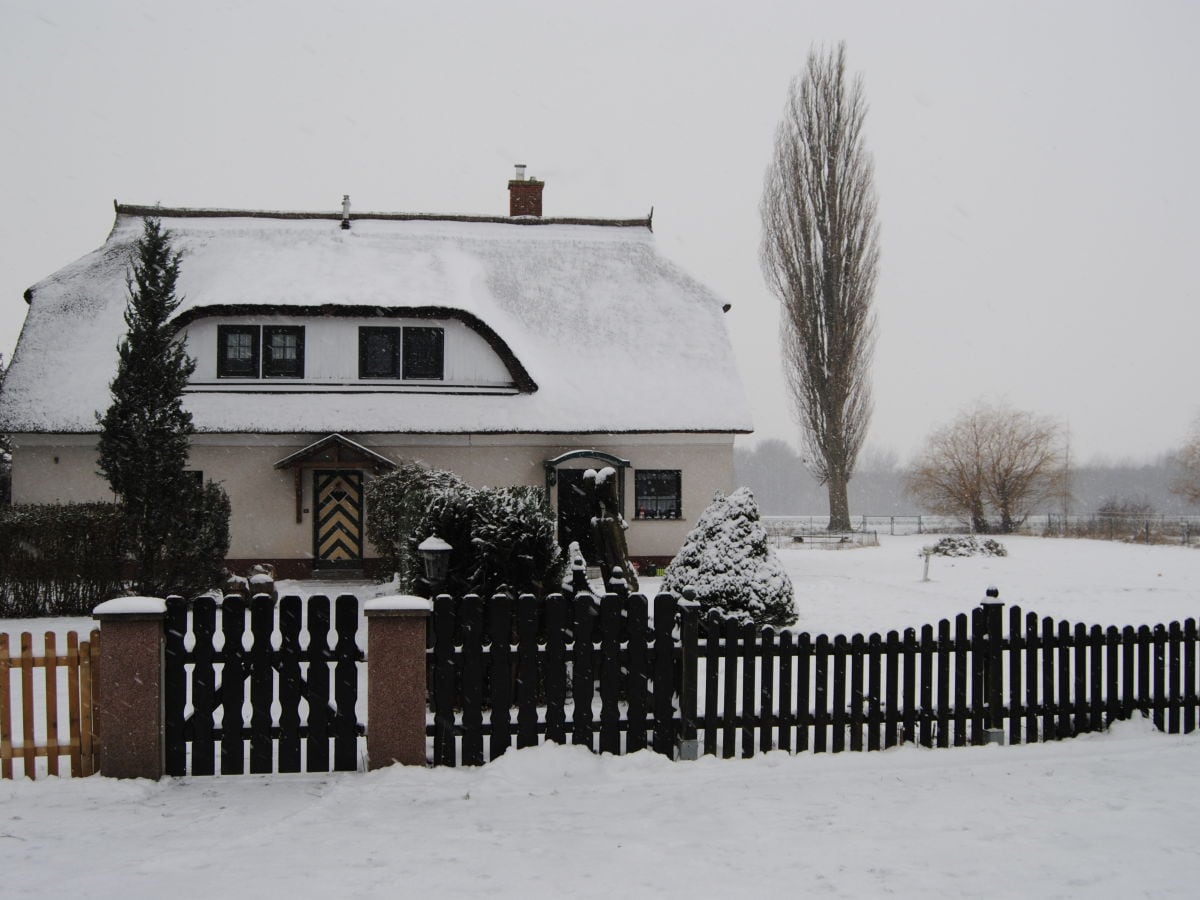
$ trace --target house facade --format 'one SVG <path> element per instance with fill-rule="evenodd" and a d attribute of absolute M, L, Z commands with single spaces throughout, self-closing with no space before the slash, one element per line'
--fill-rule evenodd
<path fill-rule="evenodd" d="M 27 290 L 28 315 L 0 399 L 0 429 L 13 435 L 13 503 L 42 503 L 113 499 L 96 465 L 97 413 L 107 408 L 123 326 L 129 253 L 147 216 L 158 216 L 183 255 L 175 326 L 197 364 L 184 401 L 195 423 L 188 468 L 225 486 L 232 504 L 230 566 L 271 561 L 283 577 L 366 564 L 375 555 L 364 536 L 366 483 L 405 459 L 452 471 L 471 485 L 544 485 L 559 518 L 560 542 L 588 541 L 588 507 L 581 497 L 585 469 L 614 468 L 635 562 L 661 564 L 670 559 L 714 492 L 731 489 L 733 438 L 752 426 L 723 320 L 728 305 L 656 252 L 650 220 L 555 219 L 541 216 L 542 183 L 519 174 L 510 184 L 509 217 L 361 213 L 308 213 L 150 208 L 117 204 L 115 227 L 102 247 Z"/>

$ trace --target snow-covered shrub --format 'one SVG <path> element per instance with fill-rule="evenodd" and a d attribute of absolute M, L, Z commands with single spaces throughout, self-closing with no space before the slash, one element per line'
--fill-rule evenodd
<path fill-rule="evenodd" d="M 424 567 L 416 548 L 425 539 L 434 534 L 452 546 L 447 581 L 443 589 L 455 595 L 475 592 L 486 595 L 505 585 L 515 593 L 530 592 L 541 595 L 556 589 L 563 564 L 555 537 L 555 523 L 542 489 L 532 487 L 474 488 L 452 474 L 408 462 L 367 486 L 368 522 L 367 535 L 390 570 L 398 574 L 401 589 L 417 592 L 424 589 Z"/>
<path fill-rule="evenodd" d="M 987 556 L 1002 557 L 1007 556 L 1007 550 L 1000 542 L 989 538 L 981 541 L 974 536 L 946 536 L 933 545 L 926 546 L 923 550 L 923 555 L 933 555 L 947 557 L 956 557 Z"/>
<path fill-rule="evenodd" d="M 760 520 L 758 507 L 750 490 L 743 487 L 726 496 L 718 494 L 688 534 L 680 551 L 663 574 L 662 590 L 678 593 L 690 588 L 704 609 L 717 609 L 748 618 L 761 625 L 790 625 L 796 621 L 792 584 L 769 544 L 767 532 Z"/>

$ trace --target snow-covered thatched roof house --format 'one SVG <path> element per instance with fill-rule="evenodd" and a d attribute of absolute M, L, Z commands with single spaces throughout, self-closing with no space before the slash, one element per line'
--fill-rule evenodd
<path fill-rule="evenodd" d="M 730 488 L 733 435 L 752 427 L 723 321 L 725 303 L 656 252 L 650 221 L 541 218 L 541 182 L 519 177 L 511 182 L 511 217 L 197 210 L 117 205 L 115 227 L 103 246 L 27 290 L 28 314 L 0 400 L 0 429 L 15 434 L 14 502 L 106 498 L 106 485 L 95 473 L 96 412 L 106 409 L 123 325 L 129 253 L 147 216 L 158 216 L 183 254 L 176 322 L 198 364 L 185 401 L 196 425 L 190 465 L 224 484 L 234 505 L 232 558 L 273 561 L 290 570 L 361 560 L 362 479 L 406 458 L 449 469 L 475 484 L 547 484 L 559 509 L 564 537 L 580 530 L 568 494 L 582 468 L 610 465 L 620 469 L 631 551 L 638 557 L 669 557 L 714 490 Z M 331 482 L 359 531 L 323 555 L 319 523 Z"/>

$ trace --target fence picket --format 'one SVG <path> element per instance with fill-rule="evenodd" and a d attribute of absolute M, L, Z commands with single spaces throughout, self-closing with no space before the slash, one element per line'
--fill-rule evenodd
<path fill-rule="evenodd" d="M 308 730 L 306 745 L 306 762 L 309 771 L 327 771 L 329 767 L 329 737 L 330 733 L 329 710 L 330 697 L 329 636 L 331 621 L 331 608 L 329 598 L 323 595 L 313 595 L 308 602 L 309 664 L 307 674 Z"/>
<path fill-rule="evenodd" d="M 967 745 L 968 695 L 968 634 L 967 615 L 959 613 L 955 618 L 954 666 L 955 683 L 954 718 L 955 723 L 954 746 L 959 747 Z"/>
<path fill-rule="evenodd" d="M 251 649 L 249 654 L 251 711 L 250 734 L 250 773 L 270 773 L 273 768 L 272 708 L 274 689 L 274 675 L 271 663 L 271 637 L 274 625 L 274 599 L 268 594 L 257 594 L 250 599 L 251 633 Z"/>
<path fill-rule="evenodd" d="M 600 603 L 600 621 L 601 655 L 599 689 L 601 704 L 600 719 L 599 752 L 619 754 L 621 747 L 620 721 L 621 669 L 620 651 L 621 637 L 621 623 L 623 600 L 618 594 L 605 594 Z"/>
<path fill-rule="evenodd" d="M 819 753 L 827 752 L 828 744 L 828 726 L 829 714 L 828 697 L 829 639 L 826 634 L 817 635 L 814 650 L 814 692 L 813 751 Z"/>
<path fill-rule="evenodd" d="M 635 593 L 628 602 L 628 629 L 627 722 L 626 747 L 629 753 L 647 748 L 648 680 L 648 607 L 645 595 Z"/>
<path fill-rule="evenodd" d="M 723 675 L 722 738 L 722 758 L 733 758 L 735 751 L 735 728 L 737 721 L 737 697 L 736 693 L 737 675 L 737 648 L 739 632 L 738 623 L 735 618 L 729 617 L 723 621 L 722 671 Z"/>
<path fill-rule="evenodd" d="M 757 668 L 756 647 L 757 627 L 748 622 L 739 626 L 740 673 L 742 686 L 741 697 L 741 732 L 742 758 L 751 758 L 755 751 L 755 739 L 756 672 Z"/>
<path fill-rule="evenodd" d="M 970 659 L 971 681 L 971 734 L 970 743 L 977 745 L 983 744 L 986 739 L 985 733 L 987 704 L 986 687 L 986 671 L 988 641 L 985 624 L 985 610 L 980 606 L 972 611 L 971 618 Z"/>
<path fill-rule="evenodd" d="M 951 622 L 943 618 L 938 624 L 937 653 L 937 682 L 936 745 L 941 748 L 947 748 L 950 743 L 951 703 Z"/>
<path fill-rule="evenodd" d="M 1072 645 L 1070 623 L 1064 620 L 1059 623 L 1058 630 L 1058 685 L 1059 689 L 1057 733 L 1060 739 L 1074 735 L 1072 718 L 1070 658 Z"/>
<path fill-rule="evenodd" d="M 279 604 L 280 641 L 278 770 L 285 773 L 302 771 L 300 715 L 300 703 L 302 691 L 301 654 L 300 636 L 302 611 L 300 596 L 290 595 L 282 598 Z"/>
<path fill-rule="evenodd" d="M 489 672 L 491 720 L 490 759 L 495 760 L 509 749 L 512 743 L 511 707 L 513 700 L 513 671 L 511 649 L 511 639 L 513 630 L 512 599 L 508 594 L 500 593 L 493 595 L 489 604 L 488 626 L 491 643 Z M 589 680 L 588 707 L 590 713 L 591 684 Z M 576 708 L 578 713 L 579 698 L 576 694 Z"/>
<path fill-rule="evenodd" d="M 681 746 L 686 748 L 686 758 L 694 758 L 698 755 L 696 746 L 697 738 L 697 702 L 699 603 L 689 599 L 678 605 L 679 615 L 680 650 L 682 657 L 679 668 L 679 680 L 676 686 L 680 710 L 680 729 L 677 739 Z"/>
<path fill-rule="evenodd" d="M 780 633 L 778 658 L 779 662 L 778 713 L 777 743 L 778 749 L 788 752 L 792 750 L 792 735 L 794 727 L 793 701 L 794 695 L 793 672 L 793 634 L 785 629 Z"/>
<path fill-rule="evenodd" d="M 856 633 L 852 636 L 850 644 L 850 658 L 851 670 L 850 679 L 849 738 L 850 750 L 859 752 L 863 751 L 863 726 L 865 706 L 864 683 L 864 667 L 865 641 L 861 634 Z"/>
<path fill-rule="evenodd" d="M 592 701 L 594 689 L 592 671 L 592 634 L 593 622 L 596 615 L 594 599 L 590 594 L 580 593 L 574 598 L 575 625 L 572 658 L 573 668 L 572 672 L 573 718 L 572 743 L 593 749 L 592 728 Z"/>
<path fill-rule="evenodd" d="M 185 728 L 185 737 L 190 736 L 192 744 L 191 769 L 193 775 L 213 775 L 216 768 L 216 753 L 214 716 L 217 704 L 215 667 L 216 601 L 213 596 L 202 596 L 195 600 L 192 613 L 192 628 L 194 637 L 192 683 L 192 713 L 190 730 Z"/>
<path fill-rule="evenodd" d="M 934 743 L 933 738 L 933 660 L 934 641 L 932 626 L 927 624 L 922 627 L 919 650 L 920 675 L 919 682 L 919 707 L 918 711 L 919 731 L 919 743 L 925 747 L 932 747 Z"/>
<path fill-rule="evenodd" d="M 517 748 L 537 746 L 538 740 L 538 630 L 539 622 L 537 597 L 527 593 L 517 597 L 517 616 L 518 656 L 516 678 L 518 712 L 517 721 Z"/>
<path fill-rule="evenodd" d="M 358 625 L 358 601 L 353 595 L 341 595 L 335 602 L 335 622 L 337 630 L 336 661 L 334 671 L 334 690 L 336 709 L 334 743 L 334 770 L 339 771 L 354 771 L 358 769 L 357 726 L 357 665 L 360 653 L 356 636 Z"/>
<path fill-rule="evenodd" d="M 704 637 L 705 680 L 704 724 L 703 754 L 717 755 L 717 744 L 718 726 L 720 722 L 719 704 L 719 673 L 721 662 L 721 631 L 723 624 L 719 613 L 710 609 L 703 618 L 702 625 Z"/>
<path fill-rule="evenodd" d="M 1196 654 L 1197 650 L 1197 624 L 1195 619 L 1189 617 L 1184 624 L 1184 704 L 1183 729 L 1184 733 L 1192 733 L 1196 728 L 1197 702 Z"/>
<path fill-rule="evenodd" d="M 1166 723 L 1165 719 L 1166 695 L 1166 629 L 1160 624 L 1153 629 L 1154 678 L 1153 689 L 1153 719 L 1156 728 L 1161 731 L 1165 730 Z"/>
<path fill-rule="evenodd" d="M 244 681 L 246 672 L 244 641 L 246 600 L 238 594 L 224 597 L 221 613 L 221 629 L 224 640 L 222 652 L 223 665 L 220 689 L 222 701 L 221 774 L 242 774 L 245 768 L 243 730 Z"/>
<path fill-rule="evenodd" d="M 1181 671 L 1181 643 L 1182 635 L 1179 621 L 1174 621 L 1169 624 L 1168 637 L 1169 643 L 1168 734 L 1180 734 L 1181 714 L 1181 692 L 1180 687 Z"/>
<path fill-rule="evenodd" d="M 1105 686 L 1106 702 L 1106 710 L 1105 727 L 1111 727 L 1112 723 L 1121 718 L 1119 682 L 1120 672 L 1120 634 L 1116 626 L 1110 626 L 1106 632 L 1106 682 Z"/>
<path fill-rule="evenodd" d="M 797 699 L 796 714 L 797 718 L 796 749 L 799 753 L 809 749 L 809 728 L 813 720 L 810 710 L 810 672 L 811 646 L 809 633 L 801 633 L 797 641 L 796 650 Z"/>
<path fill-rule="evenodd" d="M 674 667 L 674 647 L 673 632 L 677 606 L 676 598 L 668 593 L 659 593 L 654 599 L 654 618 L 653 705 L 654 731 L 652 748 L 659 753 L 673 759 L 676 740 L 673 697 L 675 692 Z"/>
<path fill-rule="evenodd" d="M 900 712 L 899 701 L 901 680 L 899 669 L 899 633 L 893 630 L 888 632 L 886 638 L 886 676 L 885 685 L 886 695 L 884 748 L 890 748 L 898 745 L 898 729 L 900 722 Z"/>
<path fill-rule="evenodd" d="M 1039 707 L 1038 688 L 1038 670 L 1039 650 L 1038 621 L 1036 613 L 1030 612 L 1025 615 L 1025 641 L 1026 690 L 1025 705 L 1026 718 L 1025 725 L 1025 742 L 1037 742 L 1039 733 L 1038 718 Z"/>
<path fill-rule="evenodd" d="M 881 678 L 882 656 L 882 642 L 879 633 L 871 633 L 868 639 L 868 689 L 867 751 L 877 751 L 881 749 L 882 711 Z"/>
<path fill-rule="evenodd" d="M 12 727 L 10 709 L 11 688 L 10 683 L 10 658 L 9 637 L 7 632 L 0 632 L 0 779 L 13 779 L 13 773 L 12 752 L 13 754 Z"/>
<path fill-rule="evenodd" d="M 1076 623 L 1073 634 L 1074 668 L 1074 719 L 1073 730 L 1075 734 L 1087 733 L 1090 729 L 1088 710 L 1087 657 L 1088 635 L 1086 627 L 1083 623 Z"/>
<path fill-rule="evenodd" d="M 1010 744 L 1019 744 L 1021 740 L 1021 726 L 1024 712 L 1022 704 L 1024 697 L 1022 686 L 1023 669 L 1022 664 L 1022 654 L 1027 655 L 1024 650 L 1024 642 L 1022 632 L 1022 613 L 1019 606 L 1012 606 L 1009 611 L 1009 728 L 1008 739 Z"/>
<path fill-rule="evenodd" d="M 33 662 L 32 633 L 22 632 L 20 636 L 21 652 L 20 664 L 22 685 L 22 726 L 23 736 L 22 753 L 24 773 L 26 777 L 32 780 L 36 778 L 36 754 L 33 693 Z"/>
<path fill-rule="evenodd" d="M 759 713 L 759 750 L 764 753 L 774 749 L 773 733 L 775 726 L 774 698 L 776 647 L 776 631 L 769 626 L 761 630 Z"/>
<path fill-rule="evenodd" d="M 55 633 L 47 631 L 44 636 L 43 668 L 44 684 L 46 734 L 45 750 L 47 761 L 47 771 L 49 776 L 59 776 L 59 747 L 57 683 L 57 643 Z"/>
<path fill-rule="evenodd" d="M 71 631 L 66 634 L 67 645 L 68 673 L 67 672 L 70 772 L 72 777 L 82 777 L 82 744 L 80 696 L 80 675 L 81 671 L 78 636 L 76 632 Z M 4 650 L 0 646 L 0 654 Z"/>
<path fill-rule="evenodd" d="M 917 709 L 916 686 L 916 629 L 909 628 L 904 631 L 903 656 L 903 721 L 902 740 L 907 743 L 916 742 L 916 725 Z"/>
<path fill-rule="evenodd" d="M 1056 644 L 1053 620 L 1045 616 L 1042 620 L 1042 631 L 1040 640 L 1042 679 L 1042 732 L 1043 740 L 1048 740 L 1058 736 L 1056 721 L 1055 666 L 1055 656 Z"/>
<path fill-rule="evenodd" d="M 835 636 L 833 643 L 833 678 L 830 702 L 832 734 L 831 747 L 832 752 L 844 752 L 846 744 L 846 688 L 847 676 L 846 637 L 840 634 Z"/>
<path fill-rule="evenodd" d="M 1104 633 L 1100 626 L 1096 625 L 1090 629 L 1088 642 L 1090 669 L 1089 679 L 1090 685 L 1090 701 L 1091 713 L 1090 730 L 1098 732 L 1105 728 L 1104 715 L 1104 700 L 1103 655 L 1105 644 Z"/>
<path fill-rule="evenodd" d="M 461 692 L 462 720 L 461 759 L 462 765 L 473 766 L 485 764 L 483 715 L 484 695 L 484 626 L 482 598 L 476 594 L 467 594 L 457 605 L 458 625 L 462 643 Z M 558 709 L 561 724 L 565 686 L 557 691 Z M 561 681 L 564 668 L 560 654 L 559 676 Z M 560 629 L 558 644 L 560 651 L 563 646 L 563 636 Z M 451 732 L 448 746 L 453 747 L 453 737 Z M 561 602 L 555 605 L 561 616 Z M 548 711 L 547 722 L 552 719 Z"/>

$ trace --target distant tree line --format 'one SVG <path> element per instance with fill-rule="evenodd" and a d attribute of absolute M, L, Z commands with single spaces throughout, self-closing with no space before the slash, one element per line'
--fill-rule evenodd
<path fill-rule="evenodd" d="M 1053 497 L 1032 509 L 1035 515 L 1068 513 L 1075 515 L 1110 513 L 1135 516 L 1200 514 L 1200 495 L 1190 502 L 1186 496 L 1173 490 L 1187 474 L 1174 453 L 1164 452 L 1147 462 L 1095 459 L 1070 467 L 1068 508 L 1064 509 L 1063 497 Z M 825 515 L 827 511 L 827 492 L 805 468 L 801 452 L 786 441 L 770 438 L 752 446 L 737 446 L 734 453 L 735 484 L 748 486 L 758 498 L 762 515 Z M 858 469 L 848 488 L 853 515 L 888 516 L 932 512 L 907 493 L 905 485 L 908 472 L 894 452 L 868 446 L 862 455 Z"/>

